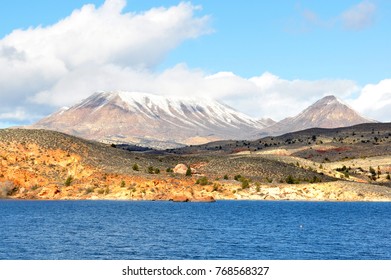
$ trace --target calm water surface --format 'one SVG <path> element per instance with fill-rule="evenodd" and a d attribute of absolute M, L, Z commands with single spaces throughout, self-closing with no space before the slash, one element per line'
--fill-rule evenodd
<path fill-rule="evenodd" d="M 391 260 L 391 203 L 272 202 L 258 201 L 219 201 L 215 203 L 130 202 L 124 201 L 22 201 L 0 200 L 0 259 L 194 259 L 386 259 Z"/>

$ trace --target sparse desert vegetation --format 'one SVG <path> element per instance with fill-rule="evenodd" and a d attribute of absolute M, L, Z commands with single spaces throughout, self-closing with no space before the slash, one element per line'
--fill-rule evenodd
<path fill-rule="evenodd" d="M 113 146 L 85 140 L 53 131 L 14 129 L 0 130 L 0 197 L 5 198 L 46 199 L 94 199 L 169 200 L 175 197 L 185 197 L 189 200 L 218 199 L 297 199 L 336 200 L 391 200 L 390 176 L 391 166 L 390 124 L 370 124 L 351 128 L 327 130 L 313 130 L 276 137 L 269 137 L 254 141 L 224 141 L 174 150 L 160 151 L 141 151 L 133 152 L 122 149 L 119 145 Z M 181 165 L 180 169 L 175 167 Z"/>

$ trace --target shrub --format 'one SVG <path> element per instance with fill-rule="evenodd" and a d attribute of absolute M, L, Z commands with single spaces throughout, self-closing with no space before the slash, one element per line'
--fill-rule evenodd
<path fill-rule="evenodd" d="M 368 176 L 371 180 L 376 181 L 377 179 L 376 175 L 370 175 Z"/>
<path fill-rule="evenodd" d="M 147 170 L 148 173 L 150 174 L 154 174 L 154 168 L 151 166 L 149 166 Z"/>
<path fill-rule="evenodd" d="M 174 170 L 170 167 L 169 166 L 166 170 L 167 173 L 172 173 L 173 171 Z"/>
<path fill-rule="evenodd" d="M 65 182 L 64 183 L 65 186 L 70 186 L 73 180 L 73 177 L 72 176 L 68 176 Z"/>
<path fill-rule="evenodd" d="M 135 163 L 132 168 L 134 171 L 139 171 L 139 167 L 137 163 Z"/>
<path fill-rule="evenodd" d="M 103 189 L 99 189 L 98 188 L 97 193 L 101 195 L 105 193 L 105 190 Z"/>
<path fill-rule="evenodd" d="M 376 176 L 376 172 L 375 169 L 370 166 L 369 168 L 369 172 L 370 172 L 372 176 Z"/>
<path fill-rule="evenodd" d="M 295 178 L 291 175 L 289 175 L 285 180 L 286 183 L 291 184 L 298 184 L 300 183 L 300 179 L 297 179 Z"/>
<path fill-rule="evenodd" d="M 120 187 L 123 188 L 125 188 L 125 181 L 123 180 L 122 179 Z"/>
<path fill-rule="evenodd" d="M 390 174 L 387 174 L 387 175 L 386 179 L 391 180 Z"/>
<path fill-rule="evenodd" d="M 294 184 L 294 180 L 292 176 L 290 174 L 286 179 L 286 183 L 290 184 Z"/>
<path fill-rule="evenodd" d="M 187 168 L 186 175 L 187 176 L 191 176 L 192 174 L 190 166 Z"/>
<path fill-rule="evenodd" d="M 322 179 L 321 179 L 316 176 L 315 176 L 308 182 L 313 183 L 318 183 L 322 182 Z"/>
<path fill-rule="evenodd" d="M 226 180 L 230 179 L 229 178 L 227 174 L 225 175 L 224 175 L 223 179 Z"/>
<path fill-rule="evenodd" d="M 239 181 L 241 181 L 239 180 L 243 177 L 239 174 L 234 176 L 234 180 Z"/>
<path fill-rule="evenodd" d="M 92 187 L 88 187 L 87 189 L 86 187 L 85 194 L 88 194 L 94 192 L 94 188 Z"/>
<path fill-rule="evenodd" d="M 340 172 L 347 172 L 348 170 L 348 169 L 344 164 L 342 168 L 337 168 L 336 170 Z"/>
<path fill-rule="evenodd" d="M 249 188 L 249 180 L 244 178 L 242 181 L 242 189 L 246 189 Z"/>
<path fill-rule="evenodd" d="M 158 168 L 154 168 L 153 166 L 149 166 L 147 170 L 147 173 L 152 174 L 158 174 L 160 173 L 160 169 Z"/>
<path fill-rule="evenodd" d="M 203 186 L 209 184 L 209 182 L 207 178 L 208 177 L 203 177 L 198 179 L 197 178 L 196 184 L 199 184 Z"/>

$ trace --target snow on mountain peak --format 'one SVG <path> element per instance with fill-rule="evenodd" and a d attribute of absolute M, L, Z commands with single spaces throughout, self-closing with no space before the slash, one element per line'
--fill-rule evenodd
<path fill-rule="evenodd" d="M 117 92 L 112 92 L 109 96 L 114 95 L 119 97 L 124 102 L 125 102 L 130 110 L 142 111 L 147 112 L 142 109 L 148 109 L 148 111 L 151 115 L 163 117 L 166 115 L 173 117 L 187 118 L 192 117 L 203 117 L 204 121 L 218 122 L 227 123 L 233 125 L 237 123 L 245 123 L 248 125 L 260 126 L 257 120 L 237 111 L 230 107 L 219 102 L 209 98 L 169 96 L 161 96 L 148 93 L 136 92 L 128 92 L 121 91 Z"/>
<path fill-rule="evenodd" d="M 337 127 L 372 121 L 363 118 L 334 96 L 327 96 L 313 104 L 295 117 L 287 118 L 277 123 L 269 119 L 257 120 L 235 110 L 217 101 L 207 98 L 172 96 L 163 96 L 140 92 L 111 91 L 96 93 L 67 110 L 63 109 L 37 122 L 34 127 L 58 130 L 87 138 L 108 141 L 117 141 L 133 143 L 144 142 L 183 144 L 196 143 L 226 139 L 247 139 L 254 138 L 260 132 L 264 135 L 276 135 L 292 131 L 300 130 L 312 127 Z"/>

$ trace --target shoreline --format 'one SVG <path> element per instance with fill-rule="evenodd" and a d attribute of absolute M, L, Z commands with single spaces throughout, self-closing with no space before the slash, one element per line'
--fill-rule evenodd
<path fill-rule="evenodd" d="M 42 201 L 51 202 L 74 201 L 98 201 L 125 202 L 156 202 L 179 203 L 194 203 L 205 204 L 217 202 L 231 201 L 234 202 L 250 201 L 255 202 L 298 202 L 333 203 L 391 203 L 391 199 L 389 200 L 318 200 L 312 199 L 304 200 L 298 199 L 294 200 L 290 199 L 252 199 L 248 198 L 234 199 L 216 199 L 213 201 L 205 201 L 195 200 L 183 201 L 161 200 L 149 200 L 135 199 L 131 200 L 127 199 L 116 199 L 108 198 L 106 199 L 102 198 L 96 199 L 92 198 L 83 198 L 79 199 L 75 198 L 53 199 L 39 199 L 17 198 L 0 198 L 0 202 L 3 201 L 30 201 L 35 202 Z"/>
<path fill-rule="evenodd" d="M 209 203 L 221 200 L 245 200 L 268 201 L 324 201 L 328 202 L 339 201 L 356 201 L 391 202 L 391 188 L 380 185 L 339 180 L 331 182 L 296 184 L 265 184 L 253 185 L 243 189 L 239 184 L 226 182 L 217 186 L 217 182 L 213 182 L 209 185 L 204 186 L 188 184 L 184 181 L 178 180 L 176 186 L 170 183 L 157 182 L 155 179 L 155 186 L 148 181 L 143 181 L 139 188 L 126 188 L 122 187 L 117 184 L 106 188 L 107 192 L 102 193 L 95 190 L 86 188 L 81 185 L 65 187 L 60 187 L 55 184 L 37 189 L 24 188 L 18 188 L 17 191 L 7 196 L 2 196 L 0 199 L 27 200 L 107 200 L 130 201 L 157 201 L 192 202 Z"/>

